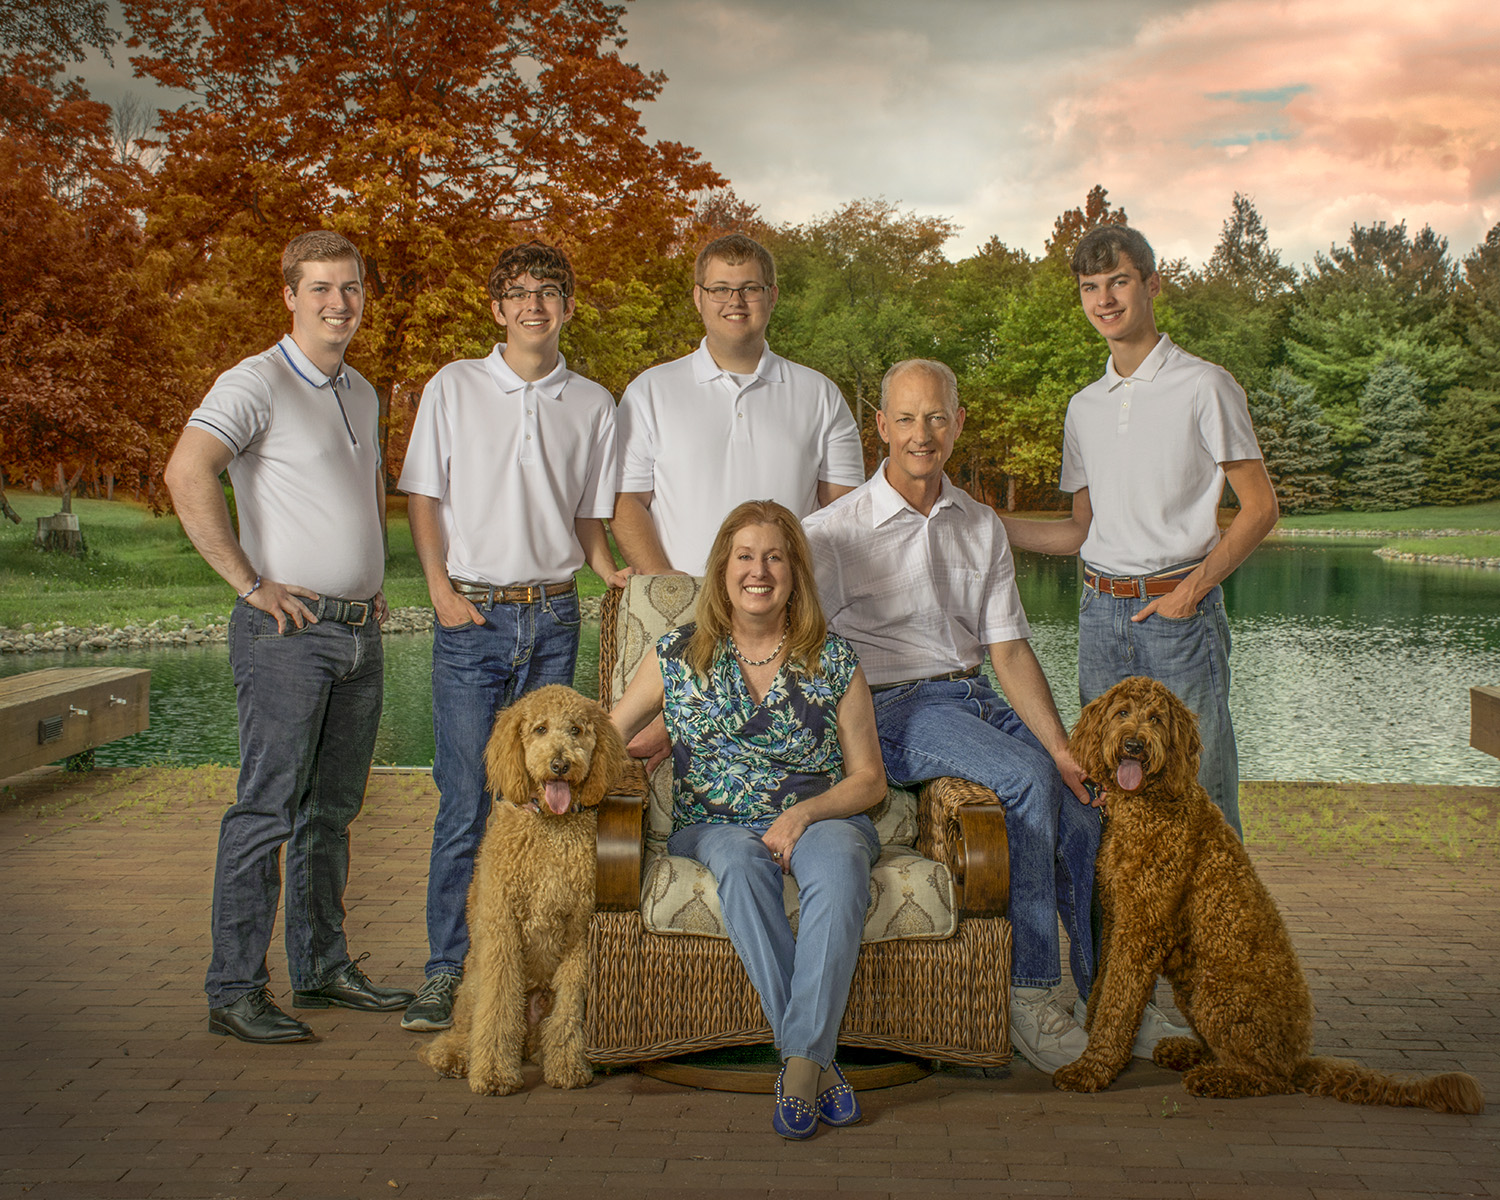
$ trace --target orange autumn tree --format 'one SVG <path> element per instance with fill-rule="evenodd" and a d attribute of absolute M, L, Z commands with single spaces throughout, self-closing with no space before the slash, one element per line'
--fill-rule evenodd
<path fill-rule="evenodd" d="M 649 339 L 634 335 L 666 301 L 646 268 L 677 250 L 697 191 L 722 181 L 689 147 L 646 140 L 638 107 L 656 96 L 666 80 L 621 59 L 623 6 L 592 0 L 446 0 L 445 4 L 367 0 L 331 5 L 300 0 L 222 0 L 201 5 L 178 0 L 123 0 L 136 71 L 162 85 L 195 93 L 195 100 L 161 116 L 157 131 L 163 154 L 147 232 L 172 253 L 184 349 L 197 366 L 197 389 L 238 357 L 261 348 L 285 329 L 276 261 L 287 238 L 309 227 L 331 227 L 350 237 L 367 256 L 369 305 L 350 357 L 387 401 L 395 389 L 408 394 L 454 356 L 484 354 L 495 338 L 483 289 L 498 249 L 532 235 L 554 240 L 574 255 L 581 281 L 572 364 L 616 387 L 653 357 Z M 388 459 L 396 470 L 404 440 L 397 428 Z"/>
<path fill-rule="evenodd" d="M 91 99 L 78 83 L 60 80 L 58 63 L 44 55 L 20 53 L 0 59 L 0 228 L 0 368 L 0 466 L 13 484 L 39 479 L 44 485 L 89 486 L 111 495 L 117 482 L 152 498 L 171 441 L 185 416 L 184 399 L 166 349 L 167 304 L 128 202 L 142 180 L 140 168 L 116 155 L 109 128 L 110 108 Z"/>

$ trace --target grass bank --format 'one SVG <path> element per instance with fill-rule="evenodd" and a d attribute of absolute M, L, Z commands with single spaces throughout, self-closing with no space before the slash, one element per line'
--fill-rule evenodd
<path fill-rule="evenodd" d="M 60 506 L 58 497 L 10 491 L 7 496 L 23 522 L 0 521 L 0 626 L 16 629 L 29 622 L 39 627 L 143 624 L 169 617 L 222 620 L 235 602 L 231 591 L 194 550 L 175 515 L 155 516 L 146 506 L 129 501 L 73 500 L 88 551 L 81 557 L 42 552 L 33 545 L 36 518 L 56 513 Z M 413 545 L 403 496 L 392 496 L 388 504 L 389 555 L 384 586 L 391 607 L 425 606 L 430 601 Z M 580 590 L 586 595 L 602 593 L 604 584 L 587 568 L 579 573 Z"/>

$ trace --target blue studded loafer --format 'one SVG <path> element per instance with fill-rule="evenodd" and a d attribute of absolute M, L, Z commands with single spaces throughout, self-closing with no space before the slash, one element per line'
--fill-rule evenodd
<path fill-rule="evenodd" d="M 855 1094 L 835 1062 L 830 1066 L 839 1081 L 823 1091 L 817 1098 L 817 1118 L 830 1126 L 839 1127 L 855 1124 L 862 1119 L 862 1111 Z"/>
<path fill-rule="evenodd" d="M 784 1065 L 775 1083 L 775 1106 L 772 1117 L 772 1129 L 783 1138 L 791 1140 L 803 1140 L 812 1136 L 816 1131 L 818 1123 L 818 1112 L 814 1105 L 802 1098 L 783 1094 Z"/>

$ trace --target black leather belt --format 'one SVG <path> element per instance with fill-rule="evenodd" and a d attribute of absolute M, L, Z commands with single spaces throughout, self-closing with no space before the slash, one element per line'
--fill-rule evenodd
<path fill-rule="evenodd" d="M 977 665 L 970 668 L 917 679 L 904 680 L 880 685 L 872 685 L 870 691 L 874 693 L 915 684 L 931 682 L 944 682 L 970 679 L 978 677 L 981 668 Z"/>
<path fill-rule="evenodd" d="M 374 599 L 366 601 L 349 600 L 325 595 L 318 598 L 314 615 L 320 620 L 330 620 L 356 627 L 364 626 L 374 612 Z"/>
<path fill-rule="evenodd" d="M 576 587 L 575 581 L 532 585 L 499 586 L 483 583 L 449 578 L 456 593 L 477 604 L 516 603 L 533 603 L 545 599 L 572 593 Z"/>

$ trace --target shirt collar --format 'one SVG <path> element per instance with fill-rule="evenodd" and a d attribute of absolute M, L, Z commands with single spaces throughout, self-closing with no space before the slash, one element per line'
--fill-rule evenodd
<path fill-rule="evenodd" d="M 308 384 L 314 388 L 341 387 L 347 390 L 353 386 L 347 369 L 341 361 L 338 371 L 331 377 L 315 366 L 289 333 L 279 341 L 278 346 L 295 372 Z"/>
<path fill-rule="evenodd" d="M 560 399 L 570 373 L 563 355 L 559 353 L 557 363 L 552 371 L 538 381 L 525 381 L 508 365 L 503 356 L 505 343 L 497 343 L 485 361 L 486 368 L 491 377 L 503 392 L 511 393 L 525 389 L 529 385 L 536 392 L 551 400 Z"/>
<path fill-rule="evenodd" d="M 693 370 L 695 383 L 702 384 L 731 375 L 717 364 L 707 347 L 706 335 L 693 353 Z M 770 350 L 767 343 L 753 373 L 756 377 L 769 383 L 782 382 L 781 358 Z"/>
<path fill-rule="evenodd" d="M 1131 376 L 1127 377 L 1133 381 L 1152 382 L 1163 366 L 1168 355 L 1174 346 L 1168 334 L 1162 333 L 1157 343 Z M 1127 380 L 1116 371 L 1112 353 L 1106 362 L 1105 381 L 1108 389 L 1112 390 Z"/>
<path fill-rule="evenodd" d="M 909 512 L 925 520 L 931 519 L 940 509 L 950 506 L 961 506 L 961 492 L 944 473 L 940 494 L 930 513 L 924 517 L 892 486 L 885 474 L 888 459 L 883 459 L 869 480 L 871 507 L 872 525 L 877 528 L 903 512 Z"/>

